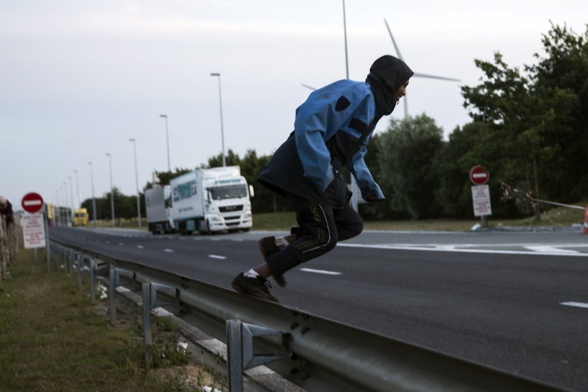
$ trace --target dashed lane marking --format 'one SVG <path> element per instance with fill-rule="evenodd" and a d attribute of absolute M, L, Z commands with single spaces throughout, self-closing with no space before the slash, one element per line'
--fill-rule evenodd
<path fill-rule="evenodd" d="M 301 268 L 300 271 L 308 272 L 313 273 L 329 275 L 342 275 L 342 273 L 341 272 L 322 270 L 306 268 Z"/>
<path fill-rule="evenodd" d="M 213 255 L 212 254 L 208 255 L 209 258 L 218 259 L 219 259 L 223 260 L 227 258 L 226 256 L 217 255 Z"/>
<path fill-rule="evenodd" d="M 569 254 L 580 253 L 580 252 L 572 250 L 564 249 L 551 246 L 526 246 L 526 248 L 530 250 L 538 253 L 551 254 Z"/>
<path fill-rule="evenodd" d="M 175 251 L 172 249 L 165 248 L 163 251 L 168 253 L 172 253 Z"/>
<path fill-rule="evenodd" d="M 588 310 L 588 303 L 576 302 L 571 301 L 569 302 L 564 302 L 560 303 L 561 305 L 575 307 L 583 308 L 587 308 Z"/>

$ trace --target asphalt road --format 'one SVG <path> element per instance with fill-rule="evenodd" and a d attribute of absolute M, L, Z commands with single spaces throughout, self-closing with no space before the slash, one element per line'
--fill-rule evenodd
<path fill-rule="evenodd" d="M 281 288 L 274 284 L 272 292 L 283 304 L 304 309 L 321 316 L 364 329 L 575 391 L 588 391 L 588 237 L 577 231 L 558 232 L 484 232 L 446 233 L 366 232 L 356 239 L 342 244 L 330 253 L 287 273 L 288 287 Z M 260 264 L 261 259 L 257 251 L 256 240 L 269 233 L 246 233 L 210 236 L 155 236 L 134 230 L 59 229 L 51 229 L 50 237 L 65 239 L 112 256 L 168 270 L 229 289 L 231 280 L 237 273 Z"/>

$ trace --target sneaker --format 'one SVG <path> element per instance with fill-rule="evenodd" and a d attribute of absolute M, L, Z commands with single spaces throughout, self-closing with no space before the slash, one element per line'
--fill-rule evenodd
<path fill-rule="evenodd" d="M 282 249 L 275 244 L 275 236 L 271 236 L 262 238 L 258 241 L 258 246 L 261 253 L 265 259 L 271 255 L 275 254 Z M 285 287 L 287 283 L 283 275 L 272 275 L 273 278 L 280 287 Z"/>
<path fill-rule="evenodd" d="M 254 278 L 250 277 L 246 277 L 243 273 L 238 274 L 232 282 L 232 287 L 236 292 L 256 298 L 262 299 L 274 302 L 279 302 L 275 297 L 270 294 L 269 289 L 271 287 L 271 283 L 266 279 L 260 276 Z"/>

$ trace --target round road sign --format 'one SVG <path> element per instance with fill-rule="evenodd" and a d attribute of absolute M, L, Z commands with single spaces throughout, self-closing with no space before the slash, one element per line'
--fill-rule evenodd
<path fill-rule="evenodd" d="M 470 180 L 476 185 L 483 185 L 487 183 L 489 179 L 490 176 L 488 172 L 483 166 L 477 165 L 470 170 Z"/>
<path fill-rule="evenodd" d="M 26 194 L 23 198 L 21 204 L 23 209 L 27 212 L 31 213 L 35 213 L 39 211 L 43 208 L 43 203 L 44 205 L 43 198 L 37 193 L 32 192 Z"/>

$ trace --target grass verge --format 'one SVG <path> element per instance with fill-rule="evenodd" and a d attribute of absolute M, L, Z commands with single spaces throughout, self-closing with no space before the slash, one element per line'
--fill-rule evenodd
<path fill-rule="evenodd" d="M 111 326 L 103 306 L 90 304 L 88 290 L 83 292 L 78 289 L 75 279 L 62 272 L 47 273 L 46 263 L 34 261 L 33 250 L 21 251 L 10 269 L 11 279 L 0 282 L 0 391 L 103 391 L 107 392 L 194 391 L 195 386 L 209 385 L 212 375 L 204 367 L 190 366 L 190 353 L 178 354 L 177 343 L 180 334 L 164 319 L 154 323 L 152 352 L 156 355 L 154 368 L 145 368 L 142 329 L 137 316 L 115 328 Z"/>

